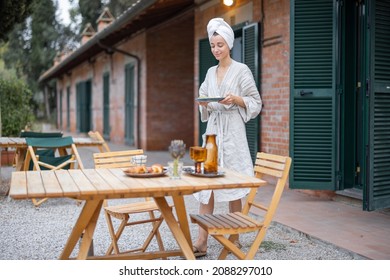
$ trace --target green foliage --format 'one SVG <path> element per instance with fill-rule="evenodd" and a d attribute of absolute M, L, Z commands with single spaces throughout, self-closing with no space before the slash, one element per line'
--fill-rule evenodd
<path fill-rule="evenodd" d="M 30 125 L 34 120 L 34 117 L 30 108 L 30 102 L 32 95 L 31 91 L 29 90 L 27 86 L 22 80 L 14 78 L 10 79 L 4 79 L 0 76 L 0 98 L 2 130 L 1 136 L 18 136 L 21 130 L 25 128 L 26 125 Z"/>
<path fill-rule="evenodd" d="M 108 4 L 107 2 L 107 6 L 109 7 L 110 11 L 116 19 L 118 17 L 125 11 L 133 4 L 138 1 L 134 0 L 110 0 Z"/>
<path fill-rule="evenodd" d="M 20 23 L 24 21 L 31 13 L 31 5 L 33 2 L 33 0 L 17 0 L 19 1 L 11 0 L 2 0 L 0 3 L 0 41 L 7 40 L 7 35 L 12 29 L 16 23 Z"/>
<path fill-rule="evenodd" d="M 103 6 L 101 2 L 101 0 L 79 0 L 78 2 L 79 6 L 79 10 L 82 17 L 82 22 L 80 27 L 80 31 L 82 31 L 85 27 L 87 23 L 91 23 L 91 24 L 96 31 L 97 29 L 97 25 L 96 21 L 102 12 L 103 10 Z"/>
<path fill-rule="evenodd" d="M 58 51 L 62 49 L 65 42 L 60 40 L 61 34 L 61 26 L 57 21 L 55 16 L 57 8 L 56 4 L 51 0 L 35 0 L 32 5 L 32 13 L 29 21 L 26 21 L 16 25 L 12 32 L 9 35 L 8 47 L 3 56 L 6 68 L 16 70 L 17 77 L 26 80 L 29 88 L 33 93 L 34 99 L 34 110 L 37 115 L 44 115 L 47 113 L 46 117 L 50 117 L 50 112 L 55 110 L 52 106 L 42 110 L 40 109 L 50 105 L 55 98 L 54 91 L 45 92 L 44 94 L 50 94 L 46 99 L 49 103 L 43 103 L 41 98 L 43 90 L 42 85 L 38 84 L 39 77 L 53 65 L 53 61 Z"/>

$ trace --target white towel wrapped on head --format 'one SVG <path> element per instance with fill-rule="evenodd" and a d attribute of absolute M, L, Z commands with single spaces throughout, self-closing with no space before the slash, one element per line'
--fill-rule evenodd
<path fill-rule="evenodd" d="M 217 33 L 222 36 L 228 45 L 230 50 L 231 49 L 232 49 L 234 41 L 234 33 L 232 29 L 229 24 L 225 22 L 222 18 L 214 18 L 209 21 L 209 22 L 207 26 L 207 30 L 210 43 L 211 41 L 211 37 L 215 34 L 213 33 Z"/>

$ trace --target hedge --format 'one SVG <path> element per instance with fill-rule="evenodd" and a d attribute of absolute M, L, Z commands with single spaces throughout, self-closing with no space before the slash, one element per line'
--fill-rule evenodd
<path fill-rule="evenodd" d="M 0 77 L 0 95 L 1 117 L 0 121 L 2 122 L 2 136 L 19 136 L 21 130 L 25 128 L 25 126 L 30 124 L 34 121 L 34 116 L 31 108 L 30 107 L 30 102 L 32 98 L 32 93 L 27 86 L 22 80 L 13 78 L 11 79 L 4 79 Z"/>

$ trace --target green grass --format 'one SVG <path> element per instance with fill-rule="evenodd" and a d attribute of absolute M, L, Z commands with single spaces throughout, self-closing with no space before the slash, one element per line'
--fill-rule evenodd
<path fill-rule="evenodd" d="M 277 251 L 286 250 L 286 245 L 279 243 L 278 243 L 271 241 L 263 241 L 260 247 L 261 248 L 265 250 L 267 252 L 273 250 Z"/>

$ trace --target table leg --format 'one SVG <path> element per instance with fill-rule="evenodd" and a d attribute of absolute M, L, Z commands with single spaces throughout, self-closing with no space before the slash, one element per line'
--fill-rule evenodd
<path fill-rule="evenodd" d="M 176 220 L 169 205 L 164 197 L 156 197 L 154 199 L 160 210 L 162 215 L 176 240 L 186 259 L 195 260 L 195 257 L 193 252 L 191 238 L 189 234 L 188 222 L 183 197 L 175 197 L 174 200 L 175 207 L 178 214 L 179 221 Z"/>
<path fill-rule="evenodd" d="M 18 171 L 23 171 L 24 169 L 24 163 L 26 155 L 27 149 L 25 148 L 17 148 L 15 152 L 15 170 Z"/>
<path fill-rule="evenodd" d="M 176 216 L 177 214 L 178 218 L 179 225 L 185 236 L 189 245 L 192 249 L 192 241 L 190 232 L 189 228 L 189 224 L 188 220 L 183 196 L 173 196 L 173 199 L 176 211 Z"/>
<path fill-rule="evenodd" d="M 83 234 L 83 237 L 78 256 L 77 259 L 86 259 L 88 254 L 89 247 L 91 246 L 93 234 L 96 226 L 97 220 L 99 216 L 103 202 L 103 200 L 87 200 L 73 229 L 71 233 L 60 257 L 60 259 L 68 259 L 73 251 L 81 235 Z"/>

